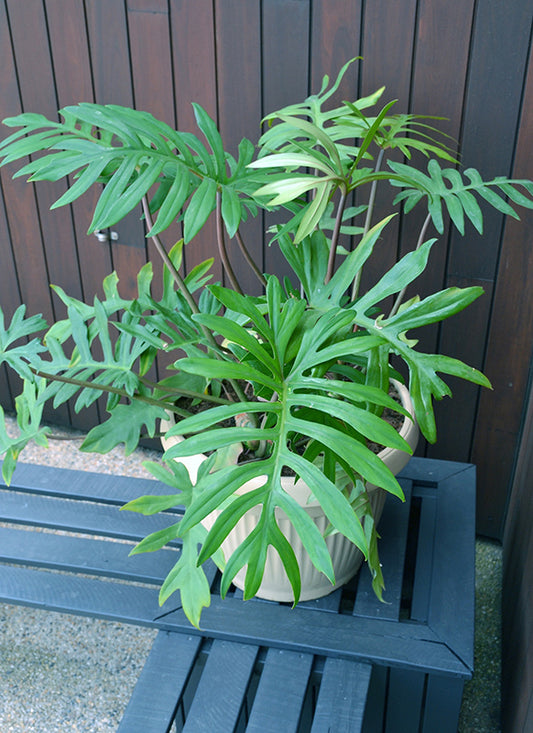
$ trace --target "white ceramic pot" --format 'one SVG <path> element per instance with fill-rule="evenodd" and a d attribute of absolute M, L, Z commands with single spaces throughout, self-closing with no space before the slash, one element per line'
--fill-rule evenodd
<path fill-rule="evenodd" d="M 292 546 L 299 564 L 301 576 L 301 600 L 311 600 L 327 595 L 350 580 L 358 572 L 364 557 L 359 549 L 340 533 L 331 534 L 325 540 L 332 559 L 336 582 L 335 586 L 315 568 L 291 523 L 280 509 L 276 509 L 276 518 L 279 526 Z M 292 588 L 278 554 L 273 548 L 269 546 L 263 579 L 257 596 L 264 599 L 286 602 L 293 602 Z M 309 502 L 310 490 L 301 479 L 295 482 L 292 477 L 282 477 L 282 486 L 292 497 L 296 499 L 314 521 L 321 533 L 325 532 L 329 523 L 318 501 Z M 254 528 L 260 515 L 261 507 L 256 507 L 244 515 L 221 546 L 227 559 Z M 401 471 L 410 458 L 409 454 L 397 449 L 385 448 L 378 455 L 395 475 Z M 381 517 L 387 493 L 369 484 L 367 488 L 376 523 Z M 415 421 L 405 418 L 399 433 L 414 450 L 418 441 L 419 432 Z M 179 459 L 187 468 L 194 483 L 198 468 L 205 456 L 201 455 Z M 393 379 L 394 385 L 398 391 L 402 405 L 413 415 L 413 406 L 407 388 Z M 242 485 L 238 493 L 249 491 L 263 484 L 264 480 L 259 477 Z M 246 567 L 235 576 L 234 585 L 243 590 Z M 165 449 L 181 440 L 180 436 L 161 440 Z M 209 529 L 213 524 L 217 515 L 213 513 L 202 522 Z"/>

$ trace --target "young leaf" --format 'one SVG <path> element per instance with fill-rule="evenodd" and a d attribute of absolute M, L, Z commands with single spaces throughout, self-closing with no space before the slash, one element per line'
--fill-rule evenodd
<path fill-rule="evenodd" d="M 209 606 L 211 601 L 210 586 L 204 571 L 198 561 L 198 545 L 205 535 L 205 529 L 199 526 L 185 536 L 179 560 L 167 576 L 160 590 L 159 601 L 161 606 L 175 591 L 180 591 L 181 605 L 186 616 L 195 627 L 199 627 L 202 609 Z"/>
<path fill-rule="evenodd" d="M 240 200 L 235 190 L 227 186 L 222 187 L 221 208 L 221 214 L 229 237 L 232 238 L 235 234 L 241 222 L 241 218 L 242 212 Z"/>
<path fill-rule="evenodd" d="M 198 103 L 193 103 L 194 112 L 197 125 L 204 135 L 214 155 L 216 163 L 218 181 L 223 182 L 226 177 L 226 171 L 225 152 L 220 134 L 215 124 L 203 108 Z"/>
<path fill-rule="evenodd" d="M 185 213 L 184 222 L 184 237 L 185 243 L 190 242 L 203 226 L 210 214 L 215 209 L 217 185 L 216 182 L 209 178 L 204 178 L 192 196 Z"/>
<path fill-rule="evenodd" d="M 136 512 L 145 515 L 152 515 L 162 511 L 165 511 L 178 505 L 181 499 L 181 494 L 173 495 L 150 495 L 139 497 L 122 506 L 120 509 Z"/>

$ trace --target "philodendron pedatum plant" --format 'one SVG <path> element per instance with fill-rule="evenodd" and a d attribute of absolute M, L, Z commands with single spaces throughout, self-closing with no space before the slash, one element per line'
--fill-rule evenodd
<path fill-rule="evenodd" d="M 177 590 L 189 621 L 198 625 L 202 608 L 210 603 L 210 588 L 202 565 L 211 557 L 223 568 L 221 591 L 224 596 L 237 572 L 246 565 L 244 598 L 252 598 L 260 586 L 269 545 L 281 558 L 297 601 L 300 594 L 300 571 L 293 551 L 276 520 L 276 508 L 291 520 L 315 567 L 334 582 L 332 563 L 322 534 L 297 502 L 282 487 L 281 475 L 291 472 L 305 481 L 330 522 L 329 531 L 342 533 L 360 548 L 367 561 L 378 597 L 384 585 L 377 552 L 377 535 L 365 482 L 370 482 L 401 498 L 402 490 L 391 472 L 369 447 L 369 442 L 407 450 L 405 442 L 381 415 L 388 406 L 404 412 L 389 396 L 391 354 L 403 361 L 419 428 L 430 443 L 437 439 L 432 401 L 451 394 L 440 373 L 491 386 L 480 372 L 449 356 L 419 352 L 413 331 L 459 313 L 483 293 L 480 287 L 448 288 L 421 298 L 403 299 L 406 290 L 426 268 L 436 238 L 425 239 L 430 223 L 442 235 L 445 211 L 461 234 L 467 219 L 482 233 L 480 200 L 516 218 L 513 203 L 533 209 L 533 183 L 500 177 L 486 182 L 472 167 L 461 173 L 444 137 L 433 128 L 433 118 L 393 113 L 393 102 L 381 107 L 382 89 L 367 97 L 335 107 L 327 104 L 339 85 L 348 63 L 331 86 L 326 76 L 320 93 L 268 116 L 257 147 L 245 138 L 239 145 L 237 158 L 226 151 L 215 124 L 198 104 L 194 108 L 199 135 L 176 131 L 147 113 L 113 105 L 81 104 L 61 109 L 61 121 L 50 121 L 39 114 L 23 114 L 3 121 L 17 130 L 0 144 L 2 164 L 24 161 L 17 174 L 33 181 L 69 179 L 69 186 L 53 207 L 70 204 L 95 184 L 103 184 L 89 232 L 110 227 L 140 204 L 147 232 L 163 261 L 161 296 L 152 294 L 152 263 L 145 264 L 138 276 L 138 295 L 133 301 L 121 298 L 115 273 L 104 279 L 104 297 L 86 305 L 54 287 L 69 316 L 49 327 L 39 315 L 26 316 L 22 305 L 8 325 L 0 320 L 0 360 L 23 379 L 23 389 L 16 401 L 19 435 L 10 439 L 2 422 L 0 429 L 4 479 L 10 481 L 19 454 L 30 440 L 46 445 L 48 429 L 41 424 L 44 404 L 59 405 L 73 398 L 78 412 L 106 393 L 108 418 L 88 433 L 80 450 L 104 453 L 123 442 L 130 453 L 143 435 L 156 436 L 161 418 L 176 417 L 166 435 L 185 438 L 165 452 L 161 463 L 147 463 L 148 471 L 173 488 L 170 496 L 142 497 L 126 508 L 150 514 L 181 504 L 186 510 L 179 522 L 143 540 L 135 551 L 152 551 L 180 537 L 183 551 L 160 591 L 161 603 Z M 397 189 L 393 207 L 407 215 L 417 205 L 428 213 L 412 249 L 362 292 L 361 274 L 393 215 L 374 222 L 376 187 L 384 185 Z M 281 281 L 254 262 L 241 236 L 241 222 L 262 211 L 279 213 L 279 223 L 269 229 L 272 244 L 289 263 L 294 277 Z M 183 274 L 182 246 L 190 247 L 213 211 L 218 228 L 212 258 Z M 257 526 L 230 557 L 224 558 L 219 547 L 239 519 L 254 506 L 262 508 Z M 243 256 L 262 287 L 261 296 L 245 293 L 230 263 Z M 209 451 L 194 483 L 177 459 Z M 167 251 L 158 236 L 177 220 L 184 237 Z M 224 284 L 210 282 L 210 269 L 215 257 L 223 264 Z M 158 353 L 169 366 L 158 380 L 151 369 Z M 260 478 L 259 487 L 241 495 L 235 492 L 248 481 Z M 201 522 L 217 509 L 221 511 L 209 532 Z M 427 162 L 427 171 L 414 166 L 412 155 Z M 339 473 L 350 480 L 335 484 Z"/>

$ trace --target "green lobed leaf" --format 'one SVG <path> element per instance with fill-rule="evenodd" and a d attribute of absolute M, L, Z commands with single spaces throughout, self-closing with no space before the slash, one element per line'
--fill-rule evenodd
<path fill-rule="evenodd" d="M 195 499 L 188 508 L 182 523 L 182 532 L 186 532 L 204 519 L 213 511 L 220 508 L 228 498 L 249 481 L 266 475 L 274 467 L 270 458 L 265 460 L 232 465 L 204 475 L 198 479 L 195 491 Z"/>
<path fill-rule="evenodd" d="M 335 185 L 334 181 L 329 179 L 317 184 L 314 198 L 306 205 L 304 215 L 301 220 L 294 238 L 295 245 L 300 242 L 313 231 L 316 229 L 325 211 L 330 199 L 330 195 Z"/>
<path fill-rule="evenodd" d="M 148 495 L 139 497 L 123 505 L 120 509 L 136 512 L 145 515 L 152 515 L 162 511 L 165 511 L 178 505 L 181 499 L 181 494 L 173 495 Z"/>
<path fill-rule="evenodd" d="M 291 416 L 288 421 L 292 430 L 314 439 L 326 446 L 352 467 L 365 479 L 399 497 L 403 498 L 403 493 L 397 481 L 386 465 L 369 449 L 361 443 L 340 430 L 324 424 L 320 424 L 306 419 L 301 419 Z M 291 467 L 299 471 L 294 464 L 294 457 L 291 453 Z M 306 480 L 303 474 L 299 474 Z M 307 475 L 310 470 L 306 470 Z"/>
<path fill-rule="evenodd" d="M 215 124 L 204 109 L 197 103 L 192 104 L 197 125 L 205 137 L 214 155 L 218 180 L 222 183 L 226 177 L 226 166 L 224 146 L 219 132 Z"/>
<path fill-rule="evenodd" d="M 204 571 L 198 562 L 198 545 L 205 535 L 205 530 L 201 527 L 197 527 L 194 531 L 184 536 L 182 549 L 179 560 L 167 576 L 160 590 L 159 601 L 161 606 L 174 592 L 179 590 L 182 608 L 186 616 L 195 627 L 199 627 L 202 609 L 209 606 L 211 601 L 210 586 Z"/>
<path fill-rule="evenodd" d="M 325 477 L 318 467 L 294 453 L 287 451 L 283 455 L 287 465 L 294 469 L 301 478 L 305 481 L 316 498 L 320 503 L 328 519 L 335 528 L 354 543 L 363 553 L 367 558 L 368 550 L 363 529 L 359 520 L 345 497 L 330 480 Z"/>
<path fill-rule="evenodd" d="M 226 361 L 218 361 L 213 359 L 203 358 L 185 358 L 180 360 L 180 367 L 183 371 L 211 378 L 230 379 L 242 379 L 246 381 L 250 380 L 271 388 L 276 392 L 280 384 L 250 365 Z"/>
<path fill-rule="evenodd" d="M 268 531 L 268 541 L 277 552 L 281 560 L 292 588 L 294 600 L 294 605 L 296 605 L 300 597 L 301 591 L 301 578 L 300 571 L 296 556 L 290 543 L 274 521 L 269 524 Z M 260 582 L 254 592 L 254 586 L 249 587 L 248 594 L 252 598 L 259 589 Z M 261 580 L 263 574 L 261 572 Z"/>
<path fill-rule="evenodd" d="M 212 427 L 218 423 L 228 420 L 236 416 L 244 413 L 269 412 L 275 413 L 279 412 L 279 405 L 275 403 L 266 403 L 254 401 L 255 402 L 239 402 L 213 407 L 198 413 L 178 422 L 171 428 L 167 431 L 166 436 L 169 437 L 191 433 L 200 432 Z"/>
<path fill-rule="evenodd" d="M 387 319 L 387 324 L 391 326 L 398 325 L 402 331 L 427 325 L 431 323 L 439 322 L 463 310 L 484 293 L 483 288 L 474 286 L 466 288 L 451 287 L 438 292 L 410 305 L 391 318 Z"/>
<path fill-rule="evenodd" d="M 242 214 L 242 209 L 239 197 L 235 190 L 227 186 L 222 187 L 221 204 L 221 214 L 227 231 L 230 238 L 234 237 L 241 222 Z"/>
<path fill-rule="evenodd" d="M 267 496 L 269 488 L 267 484 L 235 498 L 219 515 L 210 529 L 200 552 L 198 562 L 203 563 L 217 551 L 229 533 L 246 512 L 263 502 Z M 242 566 L 236 568 L 235 572 L 231 575 L 236 558 L 234 553 L 227 561 L 223 581 L 231 581 L 236 573 Z M 242 552 L 239 547 L 236 552 Z"/>
<path fill-rule="evenodd" d="M 297 394 L 290 397 L 289 403 L 291 407 L 305 406 L 322 412 L 348 424 L 355 430 L 371 441 L 380 444 L 410 453 L 412 452 L 409 446 L 393 426 L 365 409 L 358 407 L 345 401 L 315 394 Z"/>
<path fill-rule="evenodd" d="M 22 393 L 15 398 L 15 409 L 17 417 L 18 436 L 10 437 L 6 429 L 3 409 L 0 406 L 0 454 L 5 454 L 2 463 L 2 475 L 5 482 L 9 486 L 16 467 L 19 456 L 26 446 L 32 442 L 44 447 L 48 447 L 47 435 L 50 431 L 41 425 L 46 389 L 47 385 L 45 379 L 39 379 L 36 383 L 24 381 Z"/>
<path fill-rule="evenodd" d="M 147 236 L 155 236 L 169 227 L 178 217 L 191 191 L 191 184 L 189 171 L 186 167 L 176 162 L 175 174 L 174 178 L 159 208 L 156 219 L 151 229 L 147 232 Z"/>
<path fill-rule="evenodd" d="M 408 412 L 391 397 L 382 390 L 364 383 L 360 383 L 303 376 L 299 380 L 293 383 L 293 389 L 299 389 L 318 390 L 333 393 L 347 398 L 354 402 L 369 403 L 386 407 L 407 416 Z"/>
<path fill-rule="evenodd" d="M 203 226 L 211 213 L 215 209 L 216 199 L 217 185 L 215 181 L 209 178 L 204 178 L 192 196 L 185 213 L 184 220 L 184 239 L 185 243 L 190 242 Z"/>
<path fill-rule="evenodd" d="M 254 529 L 234 551 L 228 559 L 220 583 L 220 596 L 224 599 L 235 575 L 239 572 L 239 570 L 253 559 L 253 554 L 258 550 L 257 536 L 263 527 L 258 524 Z M 245 586 L 243 596 L 244 600 L 249 600 L 250 596 L 249 590 L 250 580 L 245 580 Z"/>
<path fill-rule="evenodd" d="M 276 503 L 285 513 L 295 529 L 314 566 L 328 578 L 333 585 L 335 582 L 334 571 L 329 551 L 323 537 L 318 528 L 309 515 L 287 492 L 283 491 L 276 496 Z"/>
<path fill-rule="evenodd" d="M 136 168 L 140 161 L 141 155 L 137 153 L 124 158 L 110 180 L 105 186 L 96 206 L 94 211 L 93 218 L 89 227 L 88 233 L 94 232 L 95 230 L 104 229 L 115 224 L 124 216 L 123 209 L 119 204 L 123 195 L 132 179 Z"/>
<path fill-rule="evenodd" d="M 335 176 L 336 172 L 328 165 L 324 156 L 315 150 L 310 150 L 306 153 L 277 153 L 265 156 L 249 164 L 248 168 L 260 169 L 273 167 L 290 168 L 307 167 L 305 168 L 317 169 L 325 173 L 329 176 Z"/>
<path fill-rule="evenodd" d="M 129 553 L 130 556 L 147 552 L 152 552 L 160 550 L 166 545 L 178 539 L 180 523 L 179 522 L 161 530 L 151 533 L 142 539 Z M 125 504 L 121 509 L 125 509 L 133 511 L 136 510 Z"/>
<path fill-rule="evenodd" d="M 263 344 L 246 329 L 225 317 L 215 316 L 204 314 L 195 316 L 196 321 L 206 326 L 211 330 L 221 335 L 230 342 L 237 343 L 256 358 L 275 378 L 280 378 L 279 366 Z"/>
<path fill-rule="evenodd" d="M 266 342 L 272 342 L 273 336 L 272 331 L 263 315 L 255 303 L 255 299 L 248 295 L 241 294 L 217 284 L 209 287 L 210 292 L 230 311 L 234 311 L 244 316 L 253 323 L 254 328 L 263 338 Z"/>
<path fill-rule="evenodd" d="M 181 442 L 170 447 L 164 454 L 165 460 L 193 455 L 220 448 L 235 443 L 244 442 L 244 443 L 255 440 L 275 440 L 277 437 L 277 433 L 274 429 L 254 428 L 239 428 L 228 427 L 214 429 L 200 434 L 194 435 Z"/>
<path fill-rule="evenodd" d="M 264 185 L 254 192 L 254 195 L 259 197 L 266 196 L 273 196 L 268 203 L 269 206 L 278 206 L 294 200 L 306 192 L 318 187 L 321 184 L 330 180 L 329 177 L 320 176 L 316 176 L 308 174 L 295 174 L 291 176 L 284 175 L 277 180 Z"/>
<path fill-rule="evenodd" d="M 130 455 L 137 446 L 144 428 L 150 437 L 153 437 L 156 431 L 156 425 L 159 420 L 166 418 L 166 411 L 161 407 L 144 403 L 134 400 L 131 404 L 119 404 L 112 410 L 110 418 L 104 422 L 91 429 L 80 447 L 80 451 L 89 452 L 106 453 L 121 443 L 125 444 L 126 455 Z"/>
<path fill-rule="evenodd" d="M 426 267 L 431 247 L 437 239 L 430 239 L 422 244 L 419 249 L 409 252 L 402 258 L 369 290 L 353 306 L 357 313 L 364 313 L 372 306 L 380 302 L 389 296 L 399 292 L 419 276 Z"/>

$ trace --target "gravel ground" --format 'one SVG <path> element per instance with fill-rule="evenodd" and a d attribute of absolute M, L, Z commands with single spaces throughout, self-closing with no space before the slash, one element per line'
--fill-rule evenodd
<path fill-rule="evenodd" d="M 502 545 L 486 540 L 478 539 L 476 543 L 476 601 L 475 624 L 474 677 L 465 686 L 459 729 L 459 733 L 500 733 L 500 703 L 501 695 L 500 686 L 501 664 L 501 597 L 502 575 Z"/>
<path fill-rule="evenodd" d="M 157 631 L 146 628 L 16 606 L 0 604 L 0 733 L 113 733 L 117 728 Z M 112 474 L 117 473 L 134 477 L 144 477 L 148 475 L 141 461 L 158 458 L 158 453 L 142 449 L 127 457 L 121 446 L 106 455 L 84 454 L 76 450 L 77 440 L 53 440 L 48 450 L 34 446 L 28 447 L 23 456 L 25 462 Z M 15 434 L 15 422 L 9 418 L 8 433 Z M 78 435 L 69 430 L 70 437 Z M 66 432 L 58 429 L 57 435 Z"/>
<path fill-rule="evenodd" d="M 0 732 L 6 733 L 110 733 L 116 729 L 156 633 L 152 630 L 110 622 L 0 604 Z M 500 699 L 501 546 L 479 539 L 476 544 L 476 627 L 475 672 L 473 680 L 466 685 L 459 729 L 459 733 L 499 733 Z M 120 447 L 105 456 L 78 453 L 71 441 L 52 441 L 49 451 L 34 446 L 24 453 L 24 461 L 64 467 L 134 476 L 146 476 L 141 461 L 156 458 L 158 454 L 141 448 L 128 457 Z"/>

